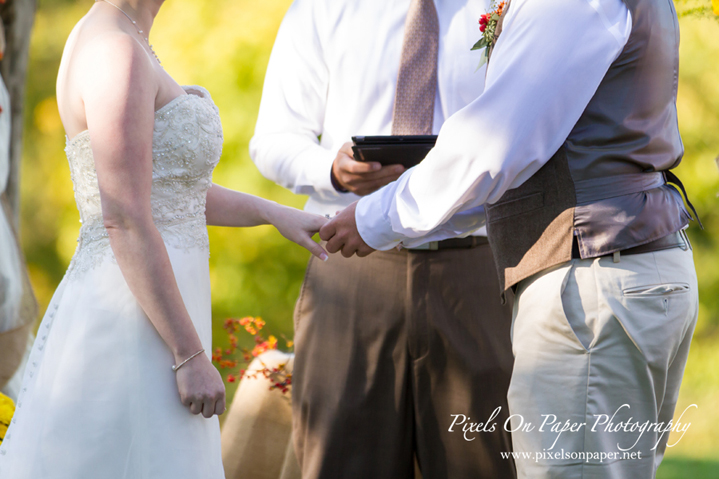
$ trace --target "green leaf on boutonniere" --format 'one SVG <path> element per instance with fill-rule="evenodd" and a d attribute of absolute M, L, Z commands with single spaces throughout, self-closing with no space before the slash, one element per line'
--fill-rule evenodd
<path fill-rule="evenodd" d="M 493 13 L 491 19 L 491 21 L 498 22 L 500 18 L 500 16 L 495 13 Z"/>
<path fill-rule="evenodd" d="M 488 60 L 488 49 L 485 49 L 482 53 L 482 55 L 479 63 L 475 72 L 479 70 Z"/>
<path fill-rule="evenodd" d="M 472 51 L 477 50 L 482 48 L 486 48 L 488 45 L 487 39 L 483 37 L 477 42 L 474 45 L 471 49 Z"/>

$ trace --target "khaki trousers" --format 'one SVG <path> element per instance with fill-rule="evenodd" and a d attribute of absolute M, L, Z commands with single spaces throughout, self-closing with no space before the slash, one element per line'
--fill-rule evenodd
<path fill-rule="evenodd" d="M 463 414 L 475 423 L 487 421 L 498 406 L 502 409 L 495 421 L 503 422 L 507 418 L 506 395 L 513 361 L 510 340 L 511 309 L 500 304 L 498 279 L 488 244 L 469 249 L 377 252 L 365 258 L 344 258 L 336 253 L 325 263 L 311 258 L 295 313 L 296 347 L 293 382 L 294 443 L 304 479 L 401 479 L 414 477 L 414 459 L 416 455 L 424 479 L 514 478 L 514 462 L 500 458 L 500 451 L 511 451 L 510 436 L 505 430 L 468 434 L 469 441 L 464 439 L 461 425 L 448 432 L 456 414 Z"/>
<path fill-rule="evenodd" d="M 616 264 L 611 257 L 572 261 L 523 281 L 517 291 L 513 324 L 514 369 L 509 392 L 509 402 L 515 452 L 526 456 L 516 459 L 518 477 L 536 479 L 649 479 L 654 477 L 665 450 L 669 433 L 661 432 L 672 418 L 698 312 L 697 280 L 690 249 L 674 248 L 657 252 L 621 256 Z M 699 417 L 699 413 L 689 410 L 682 420 L 683 424 Z"/>

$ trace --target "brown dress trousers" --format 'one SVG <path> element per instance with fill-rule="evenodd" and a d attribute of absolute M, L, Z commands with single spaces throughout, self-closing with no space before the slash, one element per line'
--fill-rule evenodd
<path fill-rule="evenodd" d="M 304 479 L 413 479 L 415 456 L 425 479 L 509 479 L 515 477 L 514 463 L 499 456 L 501 452 L 511 450 L 510 435 L 502 429 L 507 416 L 506 396 L 513 363 L 510 340 L 511 308 L 500 304 L 500 289 L 489 245 L 482 245 L 469 249 L 376 252 L 365 258 L 333 256 L 325 263 L 311 258 L 295 313 L 296 353 L 293 386 L 293 436 Z M 473 423 L 485 422 L 499 406 L 502 412 L 494 420 L 496 432 L 469 433 L 466 440 L 460 425 L 448 432 L 457 414 L 464 414 Z"/>

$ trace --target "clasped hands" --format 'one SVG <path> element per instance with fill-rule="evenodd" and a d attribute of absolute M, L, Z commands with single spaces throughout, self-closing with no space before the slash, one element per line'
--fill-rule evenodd
<path fill-rule="evenodd" d="M 361 196 L 369 194 L 397 179 L 405 170 L 402 165 L 392 165 L 386 166 L 373 162 L 361 162 L 354 159 L 350 143 L 345 143 L 339 151 L 332 165 L 333 180 L 346 190 Z M 343 256 L 348 258 L 355 254 L 361 258 L 368 255 L 375 250 L 367 245 L 360 235 L 356 224 L 355 213 L 357 203 L 355 202 L 345 209 L 320 229 L 320 238 L 327 242 L 326 248 L 328 252 L 333 253 L 340 251 Z"/>
<path fill-rule="evenodd" d="M 335 253 L 340 251 L 343 256 L 348 258 L 355 254 L 360 257 L 367 256 L 376 250 L 367 245 L 360 235 L 356 224 L 355 213 L 357 201 L 346 208 L 330 221 L 323 226 L 319 232 L 321 239 L 327 242 L 325 248 L 330 253 Z"/>

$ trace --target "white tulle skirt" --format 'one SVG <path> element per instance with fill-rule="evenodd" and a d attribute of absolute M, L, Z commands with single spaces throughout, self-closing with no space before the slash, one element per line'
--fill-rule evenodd
<path fill-rule="evenodd" d="M 210 419 L 193 415 L 181 404 L 172 369 L 173 356 L 131 293 L 117 264 L 105 258 L 99 265 L 79 274 L 70 270 L 56 291 L 40 327 L 25 374 L 14 418 L 0 449 L 0 479 L 224 479 L 221 457 L 219 421 L 216 416 Z M 200 248 L 181 250 L 168 246 L 168 251 L 183 299 L 208 354 L 211 350 L 211 306 L 207 253 Z"/>

